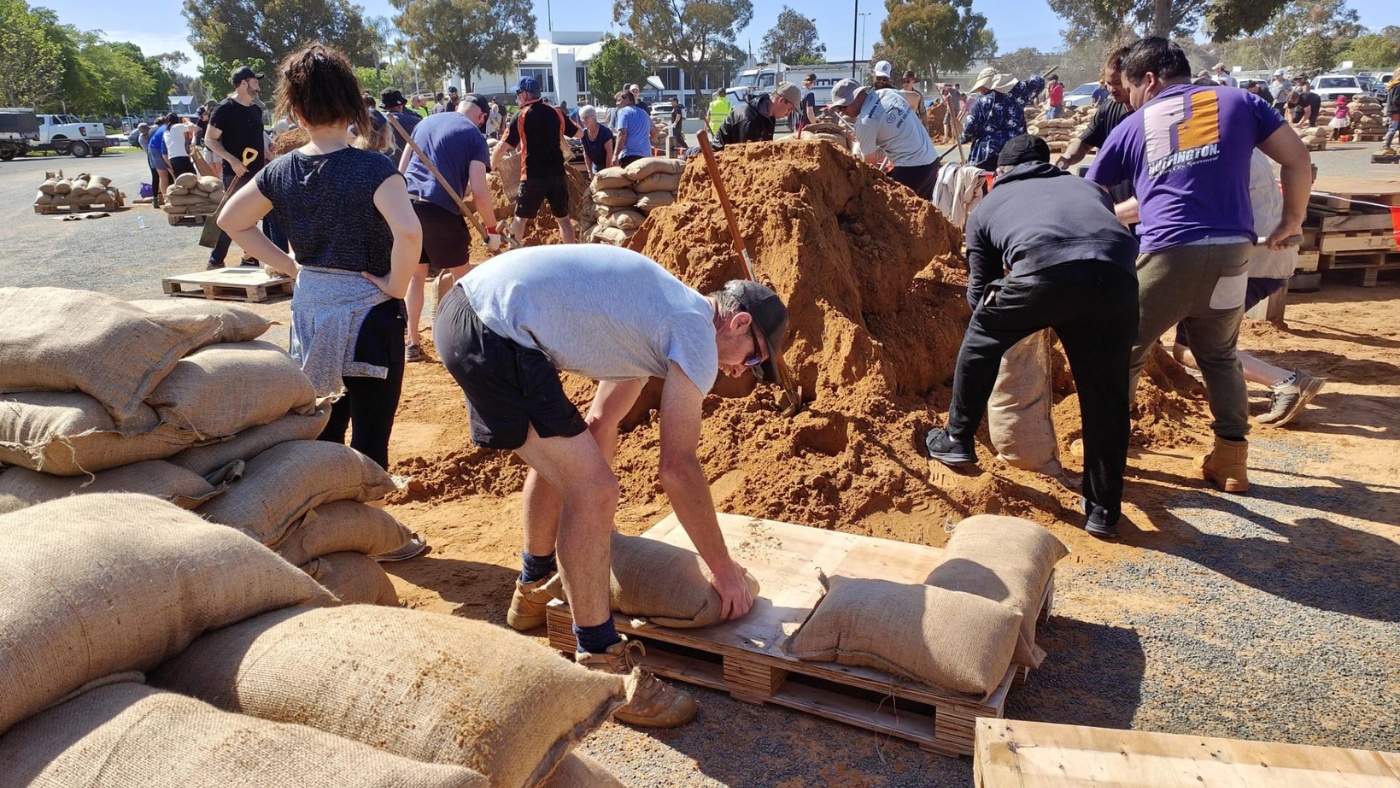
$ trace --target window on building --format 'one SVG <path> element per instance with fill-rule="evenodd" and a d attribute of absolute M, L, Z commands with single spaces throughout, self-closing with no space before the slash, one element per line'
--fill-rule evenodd
<path fill-rule="evenodd" d="M 676 67 L 662 67 L 657 70 L 657 76 L 659 76 L 665 86 L 665 90 L 683 90 L 682 81 L 682 72 L 680 68 Z"/>
<path fill-rule="evenodd" d="M 555 89 L 552 68 L 545 67 L 543 68 L 520 68 L 520 74 L 521 78 L 528 77 L 532 77 L 539 81 L 543 92 L 553 92 Z"/>
<path fill-rule="evenodd" d="M 587 66 L 580 65 L 576 67 L 576 80 L 579 93 L 584 93 L 588 92 L 587 72 Z"/>

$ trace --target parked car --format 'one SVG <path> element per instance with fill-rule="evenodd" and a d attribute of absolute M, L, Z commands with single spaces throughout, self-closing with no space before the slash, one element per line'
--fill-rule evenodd
<path fill-rule="evenodd" d="M 1375 77 L 1375 88 L 1374 93 L 1376 97 L 1383 99 L 1387 92 L 1387 87 L 1393 76 L 1393 72 L 1381 73 Z"/>
<path fill-rule="evenodd" d="M 1067 106 L 1080 107 L 1092 106 L 1093 102 L 1093 92 L 1099 88 L 1099 82 L 1081 84 L 1073 90 L 1065 94 L 1064 101 Z"/>
<path fill-rule="evenodd" d="M 1313 78 L 1311 85 L 1312 92 L 1317 93 L 1325 105 L 1335 102 L 1337 96 L 1344 96 L 1349 100 L 1364 92 L 1359 80 L 1355 75 L 1341 74 L 1325 74 Z"/>
<path fill-rule="evenodd" d="M 61 155 L 71 154 L 77 158 L 84 158 L 89 155 L 100 156 L 107 146 L 106 129 L 100 122 L 86 122 L 75 116 L 60 114 L 38 114 L 40 138 L 38 144 L 31 146 L 35 150 L 52 150 Z"/>
<path fill-rule="evenodd" d="M 668 99 L 666 100 L 659 100 L 651 104 L 651 116 L 653 120 L 669 123 L 673 110 L 676 105 L 674 101 Z"/>
<path fill-rule="evenodd" d="M 25 108 L 0 109 L 0 161 L 9 161 L 26 153 L 32 144 L 37 143 L 40 137 L 38 120 L 33 110 Z"/>

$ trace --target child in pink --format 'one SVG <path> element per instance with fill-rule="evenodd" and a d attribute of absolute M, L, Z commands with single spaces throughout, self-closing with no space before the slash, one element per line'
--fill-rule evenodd
<path fill-rule="evenodd" d="M 1328 125 L 1331 130 L 1331 141 L 1337 141 L 1343 132 L 1350 127 L 1349 111 L 1346 97 L 1339 95 L 1336 100 L 1335 113 L 1333 118 Z"/>

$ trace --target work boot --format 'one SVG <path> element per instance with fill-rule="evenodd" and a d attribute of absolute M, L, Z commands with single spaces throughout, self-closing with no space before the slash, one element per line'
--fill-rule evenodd
<path fill-rule="evenodd" d="M 546 606 L 554 598 L 545 588 L 552 576 L 526 584 L 517 579 L 515 589 L 507 615 L 507 622 L 510 627 L 518 631 L 528 631 L 546 624 Z"/>
<path fill-rule="evenodd" d="M 1270 410 L 1257 418 L 1257 423 L 1275 426 L 1283 426 L 1303 410 L 1306 405 L 1321 389 L 1323 381 L 1298 370 L 1290 381 L 1272 388 Z"/>
<path fill-rule="evenodd" d="M 1224 492 L 1247 492 L 1249 488 L 1247 475 L 1248 441 L 1243 439 L 1233 440 L 1216 436 L 1212 452 L 1196 459 L 1194 463 L 1202 478 L 1212 482 Z"/>
<path fill-rule="evenodd" d="M 637 667 L 637 658 L 645 654 L 645 648 L 642 643 L 619 636 L 623 639 L 601 655 L 580 651 L 575 654 L 576 663 L 588 669 L 628 676 L 628 702 L 614 712 L 614 719 L 623 723 L 641 727 L 660 728 L 676 727 L 692 720 L 697 712 L 697 704 L 690 693 L 677 689 L 656 677 L 648 671 Z"/>

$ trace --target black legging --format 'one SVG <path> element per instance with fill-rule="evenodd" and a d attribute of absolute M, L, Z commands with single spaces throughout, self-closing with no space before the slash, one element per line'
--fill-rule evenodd
<path fill-rule="evenodd" d="M 190 156 L 177 156 L 170 159 L 172 175 L 176 176 L 187 173 L 192 174 L 197 174 L 196 168 Z"/>
<path fill-rule="evenodd" d="M 368 312 L 361 325 L 356 344 L 354 360 L 388 368 L 387 378 L 343 377 L 346 394 L 334 403 L 328 423 L 317 440 L 344 444 L 347 428 L 353 425 L 352 447 L 376 462 L 385 470 L 389 469 L 388 447 L 402 388 L 405 363 L 405 344 L 406 316 L 402 300 L 392 299 L 381 303 Z"/>

